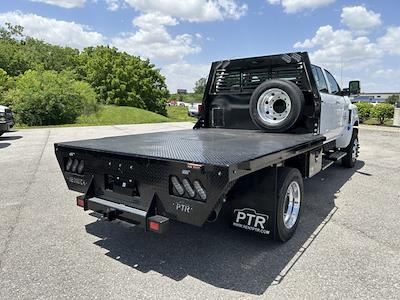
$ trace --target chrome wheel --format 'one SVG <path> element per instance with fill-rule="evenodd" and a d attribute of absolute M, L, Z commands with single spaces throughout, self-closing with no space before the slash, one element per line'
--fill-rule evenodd
<path fill-rule="evenodd" d="M 291 100 L 286 92 L 278 88 L 273 88 L 264 92 L 259 98 L 257 104 L 257 110 L 258 114 L 263 122 L 267 125 L 278 125 L 285 121 L 288 117 L 290 113 L 291 109 Z"/>
<path fill-rule="evenodd" d="M 295 225 L 299 215 L 300 210 L 301 198 L 301 193 L 299 184 L 295 181 L 292 181 L 288 187 L 286 194 L 285 199 L 283 214 L 283 222 L 286 228 L 290 229 Z"/>
<path fill-rule="evenodd" d="M 352 155 L 352 159 L 354 163 L 357 160 L 359 147 L 358 139 L 356 137 L 353 142 Z"/>

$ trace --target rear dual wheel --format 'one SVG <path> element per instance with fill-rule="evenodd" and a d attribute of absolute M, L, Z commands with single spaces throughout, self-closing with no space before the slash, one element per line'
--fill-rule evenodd
<path fill-rule="evenodd" d="M 276 223 L 275 240 L 285 242 L 291 238 L 296 230 L 300 219 L 301 210 L 301 206 L 303 202 L 304 194 L 304 188 L 302 176 L 298 169 L 292 168 L 279 168 L 278 170 L 277 191 L 278 189 L 277 200 Z"/>

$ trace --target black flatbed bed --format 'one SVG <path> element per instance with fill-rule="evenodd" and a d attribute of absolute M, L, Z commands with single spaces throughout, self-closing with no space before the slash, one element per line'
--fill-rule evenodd
<path fill-rule="evenodd" d="M 122 155 L 130 157 L 140 157 L 184 162 L 225 167 L 230 167 L 235 165 L 243 166 L 252 161 L 270 156 L 286 158 L 289 153 L 297 154 L 322 144 L 324 137 L 320 135 L 307 134 L 267 133 L 257 130 L 223 129 L 205 128 L 203 129 L 187 130 L 131 135 L 96 139 L 59 143 L 55 146 L 75 149 L 86 150 L 95 152 Z"/>

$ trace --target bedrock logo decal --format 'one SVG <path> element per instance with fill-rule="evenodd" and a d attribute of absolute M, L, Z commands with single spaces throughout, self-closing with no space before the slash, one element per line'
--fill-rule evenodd
<path fill-rule="evenodd" d="M 73 176 L 68 176 L 67 178 L 68 182 L 73 183 L 71 184 L 76 184 L 81 186 L 85 186 L 87 183 L 85 179 L 84 181 L 83 177 L 81 178 L 82 177 Z"/>
<path fill-rule="evenodd" d="M 265 234 L 269 234 L 271 232 L 266 229 L 266 224 L 270 216 L 263 214 L 257 213 L 254 209 L 246 208 L 241 209 L 234 209 L 234 219 L 233 226 L 247 230 L 253 231 L 259 233 Z"/>

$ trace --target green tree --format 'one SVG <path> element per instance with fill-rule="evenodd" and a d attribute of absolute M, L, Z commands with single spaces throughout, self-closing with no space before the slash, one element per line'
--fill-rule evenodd
<path fill-rule="evenodd" d="M 4 105 L 8 106 L 10 104 L 5 101 L 5 94 L 9 89 L 13 87 L 13 85 L 14 81 L 12 77 L 8 76 L 8 75 L 4 70 L 0 68 L 0 105 Z"/>
<path fill-rule="evenodd" d="M 19 26 L 14 26 L 7 24 L 8 28 L 0 27 L 0 68 L 4 69 L 10 76 L 17 76 L 30 69 L 37 69 L 54 70 L 60 72 L 64 70 L 73 70 L 77 68 L 79 55 L 79 50 L 66 47 L 62 47 L 49 44 L 39 40 L 23 36 L 23 27 Z"/>
<path fill-rule="evenodd" d="M 3 95 L 6 89 L 6 87 L 8 80 L 8 76 L 6 72 L 2 69 L 0 67 L 0 106 L 3 102 Z"/>
<path fill-rule="evenodd" d="M 16 76 L 21 74 L 30 68 L 30 63 L 28 59 L 24 54 L 22 49 L 23 47 L 23 27 L 19 26 L 14 26 L 9 23 L 5 23 L 6 27 L 0 26 L 0 68 L 7 72 L 8 75 L 12 76 Z"/>
<path fill-rule="evenodd" d="M 29 70 L 32 66 L 31 62 L 27 56 L 23 49 L 23 45 L 21 42 L 7 39 L 0 39 L 0 68 L 7 72 L 8 75 L 13 76 L 17 76 L 24 73 L 25 71 Z"/>
<path fill-rule="evenodd" d="M 361 124 L 370 118 L 371 111 L 374 106 L 373 105 L 373 104 L 366 102 L 359 102 L 355 104 L 357 106 L 358 110 L 358 114 L 360 122 Z"/>
<path fill-rule="evenodd" d="M 389 119 L 393 118 L 394 114 L 394 106 L 390 104 L 386 103 L 379 103 L 372 108 L 371 113 L 371 117 L 378 119 L 379 123 L 382 125 L 388 119 Z"/>
<path fill-rule="evenodd" d="M 84 49 L 80 56 L 80 65 L 77 70 L 79 78 L 90 83 L 97 93 L 99 102 L 102 103 L 136 107 L 146 109 L 161 114 L 166 115 L 166 102 L 169 96 L 164 77 L 160 73 L 148 60 L 142 60 L 138 57 L 124 53 L 118 52 L 116 48 L 111 48 L 107 46 L 99 46 Z"/>
<path fill-rule="evenodd" d="M 207 79 L 205 78 L 200 78 L 200 79 L 196 81 L 194 91 L 195 94 L 199 94 L 203 95 L 204 94 L 207 82 Z"/>
<path fill-rule="evenodd" d="M 72 72 L 66 71 L 60 73 L 53 71 L 48 71 L 44 70 L 40 71 L 29 70 L 24 74 L 18 77 L 15 82 L 15 86 L 5 94 L 5 101 L 10 104 L 16 117 L 17 122 L 29 125 L 48 125 L 73 123 L 80 114 L 84 113 L 90 113 L 96 109 L 96 102 L 95 93 L 88 83 L 76 81 Z"/>
<path fill-rule="evenodd" d="M 390 105 L 395 105 L 400 99 L 399 95 L 397 94 L 396 96 L 395 94 L 390 96 L 384 101 L 387 103 L 392 104 Z"/>
<path fill-rule="evenodd" d="M 1 27 L 0 25 L 0 39 L 4 39 L 13 40 L 17 38 L 23 37 L 23 30 L 24 30 L 23 26 L 17 25 L 12 25 L 11 23 L 7 22 L 5 23 L 6 27 Z"/>
<path fill-rule="evenodd" d="M 79 61 L 79 50 L 68 47 L 61 47 L 56 45 L 52 45 L 36 39 L 30 38 L 26 38 L 23 45 L 23 52 L 30 62 L 31 62 L 30 67 L 33 69 L 38 69 L 42 68 L 45 70 L 53 70 L 59 72 L 66 70 L 74 70 L 77 68 Z"/>
<path fill-rule="evenodd" d="M 31 70 L 37 70 L 40 75 L 46 70 L 52 70 L 58 72 L 71 71 L 69 74 L 79 80 L 88 82 L 94 89 L 99 103 L 136 107 L 146 109 L 166 116 L 166 102 L 169 96 L 164 77 L 160 73 L 149 60 L 143 60 L 138 57 L 119 52 L 117 49 L 103 46 L 86 48 L 82 53 L 75 49 L 53 45 L 23 35 L 23 27 L 6 24 L 6 28 L 0 26 L 0 67 L 11 77 L 17 77 Z"/>

